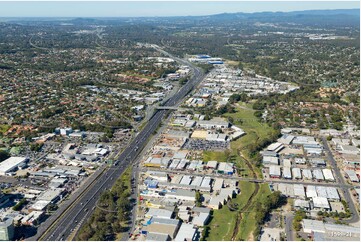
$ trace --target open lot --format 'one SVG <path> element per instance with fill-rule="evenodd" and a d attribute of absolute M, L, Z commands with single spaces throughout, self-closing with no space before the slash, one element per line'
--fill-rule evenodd
<path fill-rule="evenodd" d="M 239 211 L 245 206 L 251 195 L 255 189 L 255 184 L 250 182 L 240 181 L 239 186 L 241 190 L 241 194 L 231 200 L 232 205 L 238 204 L 238 209 L 235 211 L 230 211 L 227 205 L 218 210 L 214 211 L 212 220 L 208 226 L 210 228 L 209 233 L 207 240 L 211 241 L 230 240 L 232 235 L 232 232 L 236 222 L 236 218 L 239 214 Z"/>

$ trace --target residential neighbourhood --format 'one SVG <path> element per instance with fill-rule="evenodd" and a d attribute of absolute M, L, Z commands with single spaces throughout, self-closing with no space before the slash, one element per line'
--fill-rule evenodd
<path fill-rule="evenodd" d="M 343 8 L 336 2 L 319 2 L 316 11 L 295 7 L 296 3 L 252 2 L 257 12 L 245 10 L 246 2 L 215 3 L 202 2 L 132 3 L 115 2 L 99 3 L 47 3 L 52 9 L 47 16 L 18 16 L 15 9 L 25 9 L 23 2 L 0 3 L 0 241 L 315 241 L 360 241 L 360 236 L 360 47 L 359 43 L 360 17 L 359 3 L 346 2 Z M 35 15 L 47 7 L 40 2 L 29 2 L 27 10 Z M 63 15 L 68 6 L 78 11 L 79 17 Z M 86 15 L 91 4 L 100 16 Z M 113 10 L 130 12 L 111 16 L 103 13 L 104 8 L 109 15 Z M 4 9 L 15 16 L 7 16 Z"/>

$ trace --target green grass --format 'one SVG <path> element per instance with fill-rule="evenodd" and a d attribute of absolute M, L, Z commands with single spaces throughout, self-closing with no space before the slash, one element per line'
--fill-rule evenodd
<path fill-rule="evenodd" d="M 0 124 L 0 133 L 3 134 L 10 129 L 11 125 L 4 124 Z"/>
<path fill-rule="evenodd" d="M 255 213 L 254 206 L 251 205 L 251 206 L 248 211 L 242 214 L 242 220 L 240 224 L 240 228 L 236 237 L 237 240 L 249 240 L 249 238 L 251 234 L 255 230 L 256 226 Z M 260 201 L 264 199 L 266 199 L 267 196 L 271 194 L 268 184 L 260 184 L 260 189 L 256 196 L 253 199 L 253 201 Z"/>
<path fill-rule="evenodd" d="M 232 232 L 236 222 L 236 219 L 238 215 L 238 211 L 230 211 L 227 205 L 222 207 L 222 208 L 218 210 L 214 210 L 213 218 L 208 226 L 210 228 L 208 238 L 207 236 L 206 240 L 211 241 L 216 241 L 231 240 Z M 244 181 L 240 181 L 239 186 L 241 190 L 241 194 L 237 195 L 237 197 L 232 199 L 232 203 L 238 203 L 238 210 L 242 209 L 249 199 L 255 188 L 255 185 L 256 184 Z"/>
<path fill-rule="evenodd" d="M 227 160 L 227 156 L 225 152 L 208 151 L 204 151 L 203 154 L 203 160 L 205 161 L 209 161 L 214 160 L 220 162 L 226 162 Z"/>
<path fill-rule="evenodd" d="M 262 139 L 267 137 L 274 131 L 272 127 L 270 127 L 266 124 L 259 122 L 257 118 L 254 115 L 255 110 L 250 110 L 252 105 L 250 104 L 245 104 L 240 102 L 240 107 L 237 106 L 236 109 L 237 112 L 233 113 L 228 113 L 223 116 L 228 117 L 232 117 L 235 125 L 243 129 L 246 133 L 246 135 L 231 143 L 232 149 L 237 149 L 246 150 L 247 146 L 253 143 L 258 139 Z"/>

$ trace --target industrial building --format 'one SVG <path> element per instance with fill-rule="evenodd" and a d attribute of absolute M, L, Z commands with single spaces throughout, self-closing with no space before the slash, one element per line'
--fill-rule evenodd
<path fill-rule="evenodd" d="M 269 176 L 272 178 L 280 178 L 281 174 L 281 171 L 280 166 L 271 165 L 269 168 Z"/>
<path fill-rule="evenodd" d="M 196 234 L 197 230 L 192 224 L 188 224 L 182 223 L 180 228 L 177 234 L 177 235 L 174 240 L 177 241 L 192 241 L 196 240 Z"/>
<path fill-rule="evenodd" d="M 295 179 L 302 179 L 301 170 L 300 168 L 292 168 L 292 174 Z"/>
<path fill-rule="evenodd" d="M 8 174 L 7 173 L 16 171 L 18 168 L 26 164 L 28 160 L 26 157 L 11 157 L 7 159 L 0 163 L 0 175 L 4 176 Z"/>
<path fill-rule="evenodd" d="M 233 165 L 232 163 L 222 162 L 220 163 L 219 164 L 218 169 L 218 173 L 229 175 L 233 175 L 234 172 Z"/>
<path fill-rule="evenodd" d="M 329 169 L 322 169 L 322 170 L 325 180 L 330 181 L 335 181 L 335 179 L 333 175 L 331 170 Z"/>
<path fill-rule="evenodd" d="M 9 217 L 5 217 L 0 219 L 0 240 L 3 241 L 9 241 L 13 240 L 14 236 L 14 232 L 13 219 Z"/>
<path fill-rule="evenodd" d="M 292 179 L 292 176 L 290 167 L 283 167 L 283 178 L 288 179 Z"/>

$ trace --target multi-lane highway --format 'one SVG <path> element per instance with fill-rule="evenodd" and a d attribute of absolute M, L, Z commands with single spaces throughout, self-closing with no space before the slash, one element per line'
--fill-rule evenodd
<path fill-rule="evenodd" d="M 159 125 L 165 118 L 169 110 L 157 110 L 150 119 L 144 128 L 133 140 L 121 154 L 118 159 L 117 165 L 105 171 L 79 196 L 75 202 L 71 205 L 57 218 L 55 218 L 53 223 L 46 226 L 48 227 L 39 229 L 40 232 L 29 240 L 46 240 L 50 241 L 59 240 L 67 240 L 77 226 L 88 218 L 93 210 L 100 195 L 103 191 L 112 187 L 116 180 L 136 158 L 147 143 L 150 136 L 155 132 Z M 170 57 L 182 64 L 190 66 L 192 72 L 192 76 L 186 84 L 174 95 L 163 103 L 163 105 L 170 106 L 177 106 L 187 94 L 196 86 L 200 83 L 204 75 L 201 69 L 182 59 L 173 56 L 161 49 L 158 45 L 150 45 L 165 55 Z"/>

